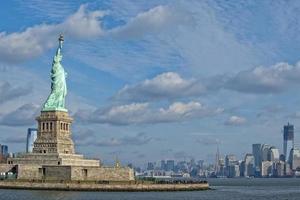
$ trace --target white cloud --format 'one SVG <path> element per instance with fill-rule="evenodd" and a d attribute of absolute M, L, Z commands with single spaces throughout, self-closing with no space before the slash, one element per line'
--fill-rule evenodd
<path fill-rule="evenodd" d="M 18 62 L 22 61 L 38 56 L 46 50 L 52 48 L 57 42 L 57 38 L 59 33 L 64 33 L 73 38 L 89 39 L 92 37 L 100 36 L 103 34 L 103 30 L 101 28 L 101 24 L 98 19 L 104 16 L 104 11 L 86 11 L 86 6 L 82 5 L 77 12 L 70 16 L 63 22 L 59 24 L 42 24 L 27 28 L 24 32 L 15 32 L 9 34 L 5 32 L 0 32 L 0 57 L 2 61 L 11 62 Z"/>
<path fill-rule="evenodd" d="M 104 35 L 104 31 L 101 26 L 101 21 L 98 19 L 100 19 L 106 15 L 106 12 L 98 10 L 94 11 L 87 11 L 86 5 L 82 5 L 76 13 L 68 17 L 65 22 L 60 25 L 62 30 L 66 33 L 72 37 L 84 39 L 89 39 L 92 37 L 97 37 L 102 36 Z"/>
<path fill-rule="evenodd" d="M 228 75 L 229 74 L 224 74 L 216 76 L 212 76 L 202 80 L 194 78 L 185 79 L 175 72 L 168 72 L 160 74 L 151 79 L 147 79 L 134 85 L 126 85 L 120 90 L 117 93 L 114 97 L 115 100 L 142 101 L 165 100 L 171 100 L 181 98 L 197 97 L 204 94 L 222 89 L 224 89 L 246 93 L 261 94 L 279 93 L 289 89 L 293 86 L 300 84 L 300 62 L 295 65 L 291 65 L 287 63 L 280 63 L 270 66 L 261 66 L 241 71 L 236 74 Z"/>
<path fill-rule="evenodd" d="M 242 71 L 232 77 L 226 82 L 225 87 L 229 89 L 247 93 L 259 93 L 263 94 L 268 93 L 276 93 L 281 92 L 286 89 L 293 84 L 300 84 L 300 63 L 298 63 L 294 66 L 290 65 L 286 63 L 278 63 L 274 65 L 269 67 L 264 67 L 262 66 L 253 68 L 253 69 Z"/>
<path fill-rule="evenodd" d="M 207 117 L 222 113 L 224 109 L 210 109 L 197 102 L 192 101 L 188 103 L 176 102 L 170 105 L 166 108 L 161 108 L 157 109 L 150 107 L 148 103 L 134 103 L 126 105 L 113 106 L 109 108 L 105 109 L 99 109 L 91 113 L 85 113 L 81 111 L 77 112 L 74 117 L 79 119 L 78 121 L 97 123 L 106 123 L 116 125 L 142 124 L 160 123 L 179 122 L 185 121 L 191 119 Z"/>
<path fill-rule="evenodd" d="M 211 116 L 222 113 L 224 109 L 209 109 L 200 103 L 198 102 L 190 101 L 192 102 L 184 103 L 180 102 L 176 102 L 170 105 L 167 109 L 161 108 L 159 109 L 159 113 L 157 117 L 154 119 L 160 122 L 169 122 L 180 121 L 184 121 L 188 119 L 206 117 Z"/>
<path fill-rule="evenodd" d="M 72 54 L 80 55 L 77 59 L 86 64 L 101 70 L 107 71 L 115 75 L 124 76 L 134 76 L 147 75 L 148 68 L 158 67 L 165 70 L 173 70 L 177 68 L 187 67 L 191 71 L 196 74 L 211 74 L 212 71 L 219 73 L 241 67 L 248 67 L 250 62 L 254 61 L 252 49 L 245 45 L 240 43 L 229 33 L 227 33 L 214 15 L 213 9 L 206 3 L 194 1 L 187 3 L 183 1 L 177 4 L 159 5 L 148 10 L 144 8 L 139 7 L 134 14 L 136 16 L 125 17 L 124 24 L 111 29 L 102 29 L 103 18 L 108 13 L 100 10 L 88 11 L 86 5 L 81 6 L 77 12 L 70 16 L 60 23 L 56 24 L 42 24 L 31 27 L 22 32 L 8 33 L 2 32 L 0 35 L 0 59 L 5 62 L 18 62 L 33 58 L 39 55 L 56 44 L 57 36 L 60 32 L 65 32 L 68 37 L 76 38 L 82 40 L 89 40 L 92 38 L 106 36 L 115 36 L 127 39 L 134 39 L 130 45 L 123 40 L 116 43 L 114 38 L 105 37 L 105 40 L 92 40 L 91 44 L 79 43 L 71 48 Z M 111 16 L 123 19 L 120 15 L 112 14 L 116 10 L 111 10 Z M 150 37 L 143 37 L 142 42 L 140 37 L 151 35 Z M 216 53 L 219 58 L 215 58 Z M 131 51 L 127 50 L 132 47 Z"/>
<path fill-rule="evenodd" d="M 153 8 L 145 12 L 139 13 L 136 17 L 132 18 L 123 26 L 117 28 L 111 31 L 112 35 L 125 38 L 134 38 L 143 36 L 147 35 L 151 33 L 160 33 L 158 32 L 169 30 L 169 28 L 173 28 L 175 26 L 182 25 L 189 22 L 189 15 L 182 15 L 184 14 L 173 7 L 169 6 L 164 6 L 160 5 Z"/>
<path fill-rule="evenodd" d="M 225 125 L 229 125 L 234 126 L 241 125 L 245 124 L 247 120 L 246 119 L 246 118 L 239 116 L 231 116 L 225 123 Z"/>
<path fill-rule="evenodd" d="M 147 116 L 148 108 L 148 103 L 133 103 L 128 105 L 114 106 L 108 109 L 104 110 L 101 109 L 96 111 L 93 115 L 95 117 L 93 120 L 94 122 L 107 123 L 123 125 L 124 124 L 133 124 L 140 123 L 145 119 L 143 119 L 146 114 Z"/>
<path fill-rule="evenodd" d="M 174 72 L 163 73 L 158 75 L 152 79 L 147 79 L 144 81 L 133 86 L 129 86 L 127 85 L 120 90 L 114 97 L 116 99 L 133 100 L 137 101 L 142 100 L 169 99 L 182 97 L 186 97 L 197 96 L 204 93 L 206 89 L 198 80 L 192 79 L 185 80 L 178 74 Z"/>
<path fill-rule="evenodd" d="M 148 11 L 139 14 L 124 25 L 111 30 L 104 30 L 102 27 L 102 18 L 108 13 L 100 10 L 90 11 L 87 10 L 87 5 L 81 5 L 77 12 L 66 18 L 66 20 L 58 24 L 42 24 L 27 28 L 25 31 L 12 33 L 0 32 L 0 57 L 2 61 L 11 62 L 20 62 L 37 56 L 41 54 L 46 50 L 52 48 L 56 43 L 57 38 L 60 33 L 64 33 L 68 37 L 84 40 L 89 40 L 92 38 L 100 37 L 107 35 L 129 38 L 134 36 L 141 35 L 150 32 L 155 32 L 164 29 L 172 24 L 177 23 L 179 18 L 174 15 L 167 6 L 158 6 L 153 8 Z"/>

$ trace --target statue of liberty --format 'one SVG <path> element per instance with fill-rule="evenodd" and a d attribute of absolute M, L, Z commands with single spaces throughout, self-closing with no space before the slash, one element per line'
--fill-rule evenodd
<path fill-rule="evenodd" d="M 64 40 L 63 35 L 60 35 L 59 40 L 59 45 L 57 49 L 56 53 L 53 59 L 51 74 L 51 92 L 48 98 L 43 107 L 42 111 L 68 111 L 65 107 L 65 98 L 67 93 L 66 78 L 67 75 L 62 65 L 61 64 L 62 57 L 63 57 L 61 53 L 62 45 Z"/>

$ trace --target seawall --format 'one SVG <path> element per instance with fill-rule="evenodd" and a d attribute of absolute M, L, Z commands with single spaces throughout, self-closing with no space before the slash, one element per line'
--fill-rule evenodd
<path fill-rule="evenodd" d="M 186 183 L 176 184 L 156 184 L 150 183 L 152 184 L 136 183 L 123 183 L 105 184 L 93 183 L 71 182 L 67 183 L 51 182 L 43 182 L 9 181 L 0 181 L 0 189 L 18 189 L 41 190 L 54 190 L 77 191 L 127 191 L 136 192 L 159 191 L 188 191 L 209 190 L 209 183 L 194 183 L 190 184 Z"/>

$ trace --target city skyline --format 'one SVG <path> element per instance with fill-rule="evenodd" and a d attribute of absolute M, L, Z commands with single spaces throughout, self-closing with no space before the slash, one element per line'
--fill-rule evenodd
<path fill-rule="evenodd" d="M 299 145 L 300 115 L 300 95 L 296 92 L 300 82 L 299 45 L 298 27 L 292 25 L 299 17 L 297 11 L 300 3 L 293 1 L 282 6 L 282 2 L 249 2 L 221 3 L 217 1 L 138 1 L 85 1 L 81 3 L 54 1 L 47 2 L 35 0 L 22 2 L 15 0 L 3 4 L 0 10 L 0 25 L 0 143 L 7 144 L 13 152 L 25 151 L 27 127 L 35 128 L 35 119 L 38 115 L 49 91 L 49 73 L 57 35 L 63 32 L 68 41 L 64 48 L 64 58 L 63 63 L 68 73 L 68 95 L 66 105 L 76 123 L 72 128 L 74 141 L 77 145 L 77 151 L 92 157 L 98 157 L 105 162 L 113 163 L 116 156 L 123 162 L 141 164 L 151 160 L 167 158 L 181 160 L 185 157 L 199 159 L 215 158 L 216 147 L 219 143 L 220 152 L 234 153 L 238 158 L 251 151 L 251 144 L 257 143 L 274 145 L 283 152 L 282 136 L 283 132 L 282 125 L 289 122 L 295 126 L 295 143 Z"/>
<path fill-rule="evenodd" d="M 281 154 L 280 149 L 270 144 L 252 144 L 252 152 L 244 155 L 242 159 L 238 158 L 235 154 L 228 153 L 222 155 L 217 147 L 215 159 L 215 163 L 210 163 L 205 160 L 196 160 L 193 158 L 181 160 L 167 160 L 163 159 L 157 162 L 148 162 L 146 167 L 135 166 L 131 164 L 127 165 L 134 168 L 138 177 L 154 177 L 158 178 L 165 177 L 182 177 L 189 178 L 187 177 L 200 178 L 238 178 L 242 177 L 251 178 L 266 178 L 295 177 L 299 177 L 300 173 L 300 148 L 294 145 L 294 126 L 289 123 L 283 126 L 284 130 L 283 135 L 283 149 Z"/>

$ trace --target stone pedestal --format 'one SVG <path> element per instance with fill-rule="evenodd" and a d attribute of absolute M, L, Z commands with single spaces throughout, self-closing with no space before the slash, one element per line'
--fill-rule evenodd
<path fill-rule="evenodd" d="M 36 141 L 34 143 L 33 153 L 54 153 L 73 154 L 75 153 L 74 149 L 74 145 L 71 136 L 71 124 L 73 120 L 68 114 L 67 112 L 61 111 L 42 111 L 40 116 L 35 119 L 38 121 L 38 133 Z"/>
<path fill-rule="evenodd" d="M 42 111 L 40 116 L 35 119 L 38 121 L 38 133 L 37 138 L 34 144 L 33 153 L 22 154 L 15 158 L 8 158 L 8 164 L 20 164 L 24 165 L 28 164 L 43 165 L 57 165 L 80 166 L 89 166 L 100 167 L 100 160 L 86 159 L 81 154 L 75 154 L 74 144 L 71 138 L 71 124 L 73 120 L 66 111 Z"/>

